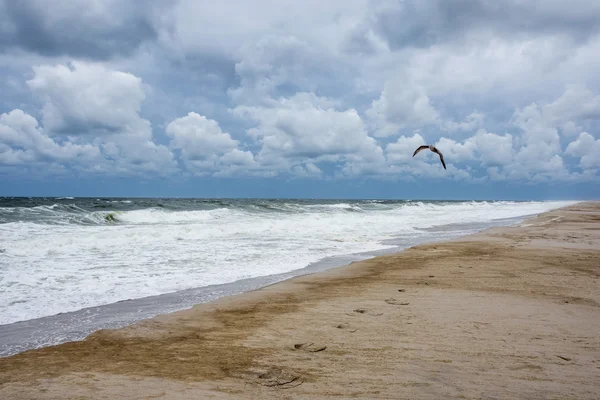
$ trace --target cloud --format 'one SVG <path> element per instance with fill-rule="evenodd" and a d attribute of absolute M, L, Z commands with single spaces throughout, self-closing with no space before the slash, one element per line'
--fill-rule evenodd
<path fill-rule="evenodd" d="M 456 168 L 454 165 L 449 163 L 447 154 L 454 153 L 448 145 L 450 143 L 456 144 L 450 139 L 443 138 L 442 142 L 445 146 L 442 151 L 448 170 L 443 169 L 438 155 L 428 150 L 419 153 L 413 157 L 414 151 L 420 146 L 426 144 L 425 140 L 419 133 L 415 133 L 411 136 L 401 136 L 396 141 L 387 145 L 385 151 L 388 168 L 382 171 L 383 175 L 402 180 L 411 181 L 418 177 L 425 177 L 431 179 L 452 179 L 463 180 L 471 178 L 470 172 Z M 452 158 L 452 162 L 456 163 L 459 160 Z"/>
<path fill-rule="evenodd" d="M 455 162 L 460 162 L 473 160 L 475 158 L 474 153 L 476 145 L 474 140 L 467 140 L 463 143 L 460 143 L 448 138 L 442 137 L 438 141 L 435 145 L 444 155 L 447 159 L 451 159 Z M 440 149 L 444 149 L 443 151 Z"/>
<path fill-rule="evenodd" d="M 297 165 L 292 168 L 293 173 L 296 177 L 305 178 L 316 178 L 321 177 L 324 175 L 322 170 L 313 163 L 308 163 L 303 166 Z"/>
<path fill-rule="evenodd" d="M 314 93 L 318 90 L 322 92 L 330 90 L 331 83 L 342 77 L 346 68 L 335 64 L 335 59 L 327 54 L 323 50 L 293 36 L 266 36 L 257 42 L 243 47 L 240 52 L 239 56 L 241 60 L 235 64 L 235 71 L 240 85 L 227 91 L 235 104 L 268 104 L 272 98 L 288 97 L 299 91 Z"/>
<path fill-rule="evenodd" d="M 167 134 L 172 137 L 171 146 L 181 150 L 185 158 L 189 160 L 206 158 L 213 155 L 222 154 L 237 147 L 237 141 L 233 140 L 229 134 L 222 132 L 217 122 L 209 119 L 191 111 L 186 117 L 179 118 L 169 123 L 166 129 Z"/>
<path fill-rule="evenodd" d="M 69 65 L 42 65 L 33 67 L 34 77 L 27 81 L 29 88 L 44 101 L 43 120 L 45 128 L 55 134 L 85 135 L 90 134 L 109 134 L 124 128 L 129 130 L 144 129 L 144 121 L 138 116 L 145 97 L 141 79 L 131 74 L 109 69 L 99 64 L 74 62 Z"/>
<path fill-rule="evenodd" d="M 63 161 L 72 163 L 71 169 L 97 174 L 130 175 L 148 174 L 167 175 L 178 169 L 172 153 L 164 146 L 154 142 L 150 123 L 138 115 L 144 95 L 141 79 L 131 74 L 109 69 L 101 65 L 78 62 L 70 66 L 62 65 L 44 65 L 34 67 L 34 77 L 27 82 L 32 91 L 40 98 L 43 104 L 42 113 L 43 130 L 36 128 L 37 122 L 33 117 L 27 116 L 18 110 L 9 113 L 10 126 L 19 126 L 22 134 L 27 133 L 28 142 L 4 142 L 18 153 L 26 144 L 30 152 L 36 148 L 39 155 L 43 146 L 55 155 L 65 154 Z M 72 153 L 84 150 L 89 153 L 75 158 L 66 157 Z"/>
<path fill-rule="evenodd" d="M 197 175 L 210 175 L 216 173 L 221 176 L 229 175 L 233 172 L 245 169 L 249 170 L 256 166 L 253 153 L 237 149 L 239 142 L 232 139 L 228 133 L 222 132 L 218 123 L 194 112 L 190 112 L 187 116 L 176 119 L 169 123 L 166 129 L 166 133 L 172 139 L 169 146 L 180 151 L 184 162 L 190 171 Z"/>
<path fill-rule="evenodd" d="M 393 163 L 403 163 L 407 162 L 411 159 L 414 152 L 419 146 L 426 144 L 425 139 L 420 134 L 416 133 L 410 137 L 401 136 L 396 142 L 387 144 L 385 151 L 388 162 Z"/>
<path fill-rule="evenodd" d="M 0 49 L 22 49 L 46 56 L 60 56 L 64 55 L 94 59 L 105 59 L 115 56 L 129 54 L 145 42 L 155 40 L 158 34 L 157 27 L 154 26 L 154 12 L 159 7 L 166 7 L 168 3 L 155 1 L 140 1 L 122 2 L 114 0 L 99 0 L 91 2 L 83 0 L 55 3 L 49 7 L 47 2 L 42 0 L 26 0 L 20 1 L 0 0 Z"/>
<path fill-rule="evenodd" d="M 89 144 L 79 145 L 66 141 L 62 143 L 58 143 L 44 134 L 36 119 L 21 110 L 17 109 L 0 115 L 0 164 L 9 165 L 38 166 L 45 163 L 68 163 L 80 160 L 87 165 L 100 158 L 100 152 L 97 147 Z"/>
<path fill-rule="evenodd" d="M 379 137 L 408 133 L 415 129 L 420 129 L 425 133 L 434 131 L 451 132 L 458 136 L 482 128 L 495 131 L 505 128 L 507 117 L 511 115 L 515 107 L 524 107 L 532 103 L 547 104 L 567 87 L 583 87 L 596 94 L 600 82 L 592 67 L 600 68 L 600 58 L 591 55 L 600 52 L 600 36 L 591 37 L 589 41 L 578 43 L 562 36 L 545 36 L 540 34 L 515 38 L 500 36 L 485 37 L 467 36 L 458 41 L 444 42 L 432 47 L 378 53 L 369 58 L 359 73 L 361 84 L 375 92 L 375 98 L 368 112 Z M 574 127 L 565 116 L 564 129 L 573 131 Z"/>
<path fill-rule="evenodd" d="M 566 149 L 565 154 L 571 156 L 580 158 L 580 164 L 582 168 L 587 169 L 600 168 L 600 140 L 595 140 L 593 136 L 586 132 L 582 132 L 577 139 L 569 144 Z"/>
<path fill-rule="evenodd" d="M 373 101 L 371 108 L 365 112 L 375 123 L 375 131 L 377 136 L 389 136 L 396 133 L 401 128 L 411 128 L 438 123 L 440 117 L 438 112 L 432 105 L 430 100 L 424 88 L 406 83 L 406 81 L 401 79 L 395 79 L 386 83 L 379 99 Z"/>
<path fill-rule="evenodd" d="M 588 89 L 577 86 L 568 86 L 556 100 L 541 106 L 535 103 L 516 109 L 508 123 L 521 134 L 515 135 L 507 133 L 500 135 L 480 129 L 475 134 L 460 141 L 445 137 L 438 138 L 435 146 L 443 152 L 446 162 L 450 166 L 457 164 L 469 170 L 471 166 L 479 165 L 491 180 L 505 180 L 539 182 L 555 180 L 589 180 L 593 174 L 569 172 L 568 167 L 563 158 L 563 150 L 558 129 L 573 118 L 581 123 L 585 118 L 596 119 L 596 98 Z M 595 154 L 600 154 L 600 141 L 596 141 L 592 135 L 585 132 L 567 146 L 564 155 L 580 158 L 580 165 L 584 170 L 598 167 L 600 160 Z M 410 152 L 421 144 L 428 144 L 421 134 L 415 134 L 411 137 L 402 136 L 394 143 L 387 144 L 386 151 L 388 162 L 399 165 L 410 162 Z M 424 159 L 438 161 L 430 155 Z"/>
<path fill-rule="evenodd" d="M 302 37 L 306 42 L 326 49 L 335 50 L 345 39 L 345 34 L 349 27 L 365 12 L 369 5 L 365 0 L 333 0 L 325 2 L 318 0 L 307 0 L 303 2 L 292 0 L 283 0 L 275 3 L 268 0 L 257 0 L 253 2 L 238 1 L 225 3 L 209 3 L 193 0 L 180 0 L 173 10 L 173 38 L 178 41 L 185 53 L 223 53 L 234 54 L 240 48 L 240 44 L 256 43 L 269 36 L 287 36 Z"/>
<path fill-rule="evenodd" d="M 459 131 L 462 132 L 468 132 L 473 130 L 482 125 L 484 120 L 484 114 L 476 111 L 466 117 L 463 122 L 447 121 L 443 122 L 442 128 L 444 131 L 453 132 Z"/>
<path fill-rule="evenodd" d="M 416 0 L 403 1 L 383 1 L 376 5 L 368 18 L 373 30 L 384 39 L 393 50 L 408 47 L 424 48 L 462 39 L 470 35 L 485 36 L 499 35 L 517 38 L 524 34 L 568 35 L 582 42 L 599 31 L 600 6 L 593 2 L 582 0 L 569 4 L 557 1 L 529 1 L 511 0 L 499 3 L 482 0 L 438 0 L 423 2 Z"/>
<path fill-rule="evenodd" d="M 323 98 L 310 93 L 298 93 L 291 97 L 272 101 L 270 106 L 238 106 L 231 111 L 237 116 L 255 122 L 256 126 L 248 130 L 248 135 L 261 146 L 256 159 L 263 165 L 269 165 L 277 169 L 287 169 L 298 164 L 326 162 L 330 163 L 345 162 L 359 163 L 364 159 L 371 159 L 380 157 L 381 150 L 374 139 L 367 134 L 365 125 L 355 109 L 337 110 L 329 99 Z"/>
<path fill-rule="evenodd" d="M 590 126 L 589 123 L 595 120 L 600 120 L 600 95 L 595 95 L 589 88 L 582 84 L 570 84 L 566 86 L 565 91 L 558 99 L 551 103 L 544 106 L 542 110 L 545 119 L 549 120 L 552 124 L 558 127 L 563 135 L 572 136 L 583 129 L 578 124 Z"/>
<path fill-rule="evenodd" d="M 499 135 L 481 130 L 471 139 L 482 163 L 487 166 L 502 165 L 506 165 L 511 163 L 513 159 L 513 137 L 509 134 Z"/>
<path fill-rule="evenodd" d="M 211 3 L 188 0 L 154 1 L 79 0 L 50 7 L 40 0 L 0 1 L 0 72 L 6 77 L 0 109 L 5 116 L 0 151 L 4 171 L 44 164 L 49 172 L 127 176 L 182 173 L 212 176 L 292 176 L 316 179 L 415 179 L 498 180 L 526 182 L 593 179 L 597 166 L 596 149 L 600 117 L 600 6 L 591 1 L 578 0 L 574 3 L 509 0 L 501 5 L 486 0 L 414 1 L 410 0 L 280 1 Z M 436 155 L 427 152 L 412 159 L 412 153 L 419 144 L 436 144 L 444 153 L 449 170 L 443 171 Z"/>
<path fill-rule="evenodd" d="M 444 118 L 433 104 L 424 86 L 420 86 L 404 76 L 403 78 L 395 78 L 386 82 L 379 98 L 372 101 L 371 106 L 365 113 L 372 123 L 372 128 L 376 137 L 384 137 L 396 135 L 405 130 L 420 129 L 428 127 L 436 127 L 445 132 L 468 132 L 474 130 L 483 124 L 484 114 L 475 110 L 461 122 L 457 122 L 449 118 Z"/>

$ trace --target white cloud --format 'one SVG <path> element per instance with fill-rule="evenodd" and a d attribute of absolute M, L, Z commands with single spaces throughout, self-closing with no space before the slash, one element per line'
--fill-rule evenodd
<path fill-rule="evenodd" d="M 249 167 L 257 165 L 254 159 L 254 155 L 249 151 L 243 151 L 236 148 L 231 150 L 223 155 L 221 158 L 221 160 L 224 164 Z"/>
<path fill-rule="evenodd" d="M 371 108 L 365 112 L 374 122 L 375 126 L 375 136 L 380 137 L 390 136 L 397 133 L 399 129 L 424 126 L 426 125 L 437 124 L 440 117 L 438 111 L 433 107 L 425 90 L 421 87 L 412 85 L 405 79 L 396 79 L 386 83 L 379 99 L 373 101 Z"/>
<path fill-rule="evenodd" d="M 452 160 L 457 162 L 468 161 L 475 159 L 474 154 L 476 147 L 474 140 L 466 140 L 463 144 L 447 138 L 443 137 L 436 142 L 435 146 L 443 153 L 446 160 Z"/>
<path fill-rule="evenodd" d="M 171 146 L 181 150 L 185 158 L 190 160 L 207 158 L 216 155 L 221 155 L 226 152 L 236 148 L 238 143 L 227 133 L 222 132 L 217 122 L 191 111 L 186 117 L 179 118 L 169 123 L 166 129 L 167 134 L 172 138 Z"/>
<path fill-rule="evenodd" d="M 239 106 L 231 111 L 239 117 L 255 122 L 257 126 L 248 130 L 248 134 L 260 144 L 261 148 L 257 155 L 257 161 L 264 165 L 268 165 L 278 169 L 287 169 L 298 164 L 303 164 L 309 160 L 313 163 L 346 161 L 357 163 L 364 159 L 377 159 L 381 151 L 375 140 L 368 136 L 363 122 L 356 110 L 350 109 L 343 111 L 336 110 L 328 99 L 322 98 L 310 93 L 298 93 L 291 97 L 272 101 L 271 106 Z"/>
<path fill-rule="evenodd" d="M 481 129 L 474 135 L 466 139 L 461 143 L 449 138 L 441 137 L 434 145 L 444 154 L 445 162 L 449 167 L 457 163 L 466 164 L 479 161 L 484 166 L 503 165 L 511 163 L 513 158 L 512 136 L 508 134 L 502 136 L 487 132 Z M 435 165 L 439 164 L 439 156 L 428 151 L 419 153 L 419 157 L 412 158 L 413 153 L 420 145 L 429 144 L 419 133 L 415 133 L 412 137 L 401 136 L 396 142 L 389 143 L 386 148 L 386 157 L 390 165 L 399 165 L 424 161 Z"/>
<path fill-rule="evenodd" d="M 175 119 L 166 127 L 166 133 L 171 139 L 170 146 L 181 151 L 184 162 L 192 172 L 198 175 L 209 175 L 217 173 L 221 176 L 226 176 L 243 169 L 252 169 L 256 164 L 252 152 L 238 150 L 238 141 L 232 139 L 228 133 L 222 131 L 218 123 L 194 112 L 190 112 L 187 116 Z"/>
<path fill-rule="evenodd" d="M 586 132 L 582 132 L 577 139 L 569 144 L 566 149 L 565 154 L 580 158 L 580 164 L 583 169 L 600 168 L 600 140 L 595 140 L 593 136 Z"/>
<path fill-rule="evenodd" d="M 486 165 L 505 165 L 511 163 L 513 156 L 513 137 L 509 134 L 499 135 L 481 130 L 472 138 L 475 145 L 481 161 Z"/>
<path fill-rule="evenodd" d="M 555 101 L 545 106 L 543 111 L 546 116 L 557 122 L 569 121 L 583 119 L 600 119 L 600 95 L 595 95 L 587 86 L 580 84 L 571 84 L 566 85 L 565 92 Z"/>
<path fill-rule="evenodd" d="M 167 175 L 173 173 L 177 168 L 171 152 L 164 146 L 154 142 L 150 123 L 139 115 L 144 95 L 141 79 L 130 74 L 109 69 L 99 64 L 77 62 L 69 66 L 61 65 L 45 65 L 34 67 L 34 77 L 27 82 L 30 88 L 43 102 L 43 129 L 33 130 L 34 118 L 19 117 L 29 121 L 22 140 L 29 140 L 42 156 L 45 151 L 48 159 L 62 158 L 63 162 L 70 162 L 75 170 L 92 173 L 119 175 Z M 11 145 L 16 153 L 24 144 L 13 141 Z M 80 156 L 75 153 L 85 151 Z"/>
<path fill-rule="evenodd" d="M 89 144 L 83 145 L 74 144 L 68 141 L 59 144 L 43 133 L 36 119 L 21 110 L 17 109 L 0 115 L 0 164 L 9 165 L 26 165 L 31 166 L 54 162 L 81 162 L 85 164 L 89 164 L 100 158 L 100 152 L 97 147 Z"/>
<path fill-rule="evenodd" d="M 523 170 L 534 172 L 542 172 L 561 171 L 564 167 L 560 156 L 561 150 L 560 141 L 558 130 L 553 123 L 544 117 L 543 110 L 535 103 L 524 108 L 515 111 L 512 122 L 515 126 L 521 129 L 523 133 L 520 139 L 520 145 L 522 145 L 515 156 L 515 161 Z"/>
<path fill-rule="evenodd" d="M 426 85 L 415 84 L 413 80 L 404 75 L 392 79 L 386 82 L 379 98 L 372 101 L 371 106 L 365 113 L 371 121 L 375 137 L 385 137 L 399 134 L 402 130 L 422 128 L 436 126 L 442 131 L 453 132 L 467 132 L 475 130 L 483 124 L 484 114 L 475 110 L 471 113 L 461 122 L 457 122 L 449 118 L 443 117 L 434 105 L 429 95 Z"/>
<path fill-rule="evenodd" d="M 400 163 L 404 163 L 410 161 L 414 152 L 419 146 L 427 144 L 424 138 L 418 133 L 416 133 L 410 137 L 402 136 L 395 142 L 387 144 L 385 151 L 388 162 L 393 164 Z"/>
<path fill-rule="evenodd" d="M 483 124 L 484 118 L 484 114 L 479 112 L 473 112 L 467 116 L 463 122 L 457 122 L 449 120 L 442 123 L 442 129 L 449 132 L 466 132 L 474 130 Z"/>
<path fill-rule="evenodd" d="M 34 77 L 26 82 L 31 90 L 41 98 L 44 103 L 43 112 L 43 122 L 45 129 L 56 134 L 64 133 L 69 135 L 108 134 L 123 130 L 127 130 L 134 134 L 136 130 L 144 130 L 144 121 L 138 116 L 145 97 L 141 79 L 131 74 L 109 69 L 99 64 L 74 62 L 69 65 L 42 65 L 33 67 Z"/>

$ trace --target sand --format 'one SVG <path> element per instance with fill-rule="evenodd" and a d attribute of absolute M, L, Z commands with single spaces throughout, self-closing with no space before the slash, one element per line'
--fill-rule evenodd
<path fill-rule="evenodd" d="M 349 399 L 449 399 L 599 399 L 600 391 L 600 202 L 580 203 L 530 219 L 518 227 L 498 228 L 447 242 L 415 246 L 400 253 L 375 258 L 325 272 L 299 277 L 258 290 L 144 321 L 123 329 L 98 331 L 83 341 L 34 350 L 0 360 L 0 399 L 148 399 L 152 398 L 175 399 Z"/>

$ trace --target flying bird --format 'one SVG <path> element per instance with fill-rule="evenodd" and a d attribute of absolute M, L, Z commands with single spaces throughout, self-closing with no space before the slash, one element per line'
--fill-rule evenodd
<path fill-rule="evenodd" d="M 423 145 L 418 148 L 415 151 L 413 155 L 413 157 L 422 150 L 427 149 L 431 150 L 433 152 L 438 154 L 440 158 L 442 164 L 445 170 L 446 168 L 446 167 L 442 153 L 435 147 L 432 145 Z"/>

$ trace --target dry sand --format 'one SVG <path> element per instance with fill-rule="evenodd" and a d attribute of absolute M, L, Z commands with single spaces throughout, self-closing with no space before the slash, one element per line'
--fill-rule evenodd
<path fill-rule="evenodd" d="M 449 242 L 417 246 L 394 255 L 379 257 L 318 274 L 296 278 L 267 288 L 144 321 L 123 329 L 96 332 L 83 341 L 30 351 L 0 360 L 0 398 L 5 399 L 139 399 L 155 398 L 172 399 L 300 399 L 304 398 L 475 399 L 600 399 L 600 203 L 582 203 L 528 220 L 522 227 L 497 228 Z"/>

